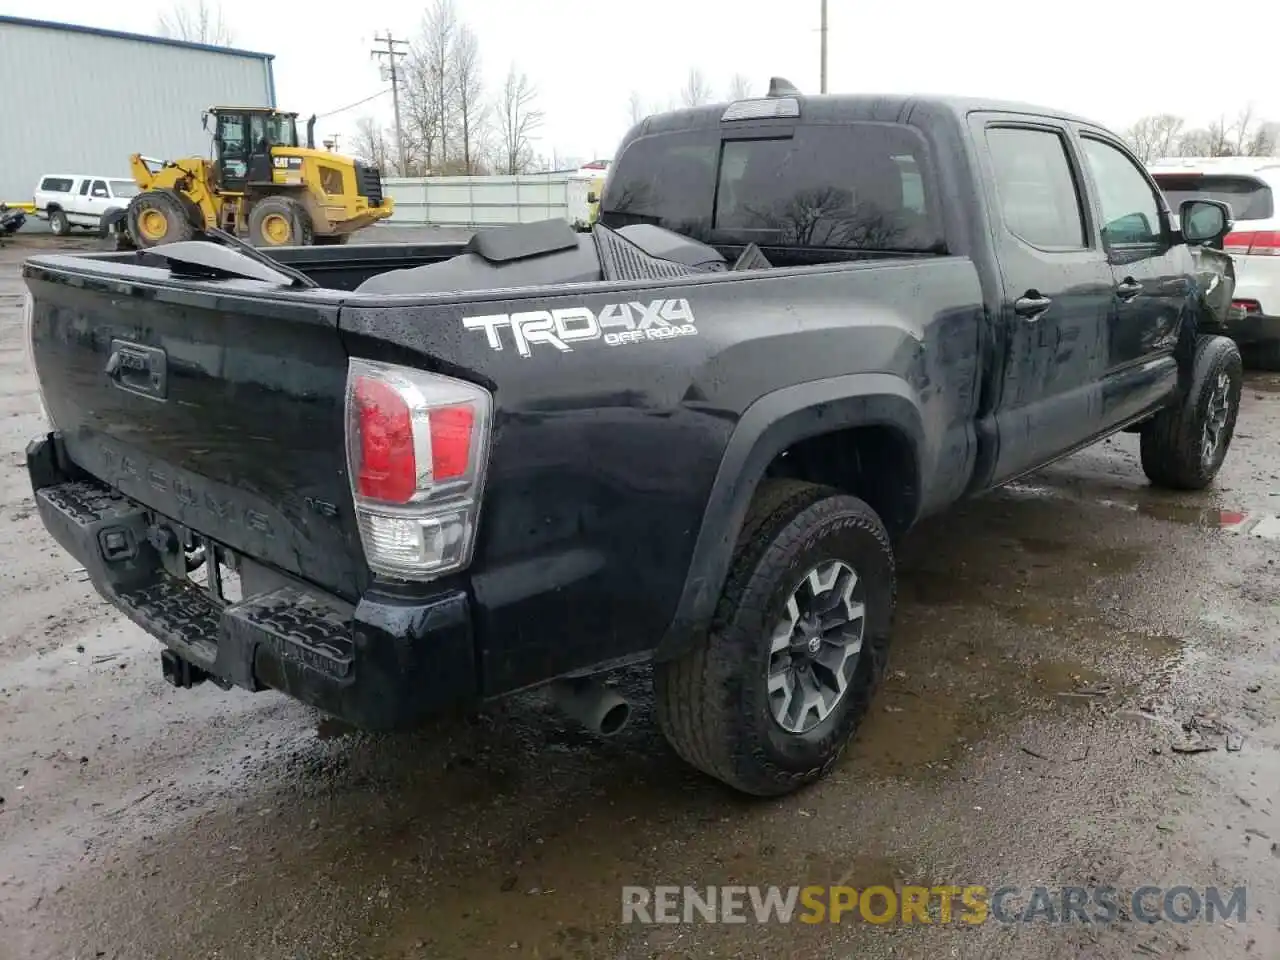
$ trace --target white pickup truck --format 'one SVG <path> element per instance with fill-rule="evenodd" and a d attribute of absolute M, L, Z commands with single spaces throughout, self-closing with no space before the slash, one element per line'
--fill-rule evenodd
<path fill-rule="evenodd" d="M 74 226 L 101 231 L 104 216 L 111 211 L 127 207 L 130 199 L 138 193 L 139 189 L 133 180 L 91 175 L 53 174 L 42 177 L 34 192 L 33 200 L 37 216 L 49 221 L 52 232 L 60 236 L 66 236 Z"/>

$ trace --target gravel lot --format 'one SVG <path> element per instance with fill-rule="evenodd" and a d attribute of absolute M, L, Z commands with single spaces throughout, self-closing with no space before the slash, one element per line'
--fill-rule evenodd
<path fill-rule="evenodd" d="M 1280 505 L 1280 376 L 1250 373 L 1235 443 L 1215 490 L 1187 497 L 1150 491 L 1136 463 L 1136 437 L 1122 436 L 920 527 L 902 548 L 899 619 L 889 681 L 859 738 L 827 782 L 781 802 L 746 802 L 683 767 L 656 733 L 645 707 L 620 737 L 598 742 L 559 718 L 538 696 L 399 736 L 360 736 L 277 694 L 170 689 L 161 679 L 156 643 L 100 602 L 73 562 L 48 539 L 33 508 L 21 451 L 42 423 L 22 340 L 20 261 L 31 249 L 89 243 L 32 236 L 0 248 L 0 916 L 0 958 L 385 958 L 988 957 L 1280 957 L 1280 604 L 1280 542 L 1270 537 Z M 898 884 L 1248 886 L 1246 922 L 938 925 L 620 925 L 622 884 Z M 1175 753 L 1195 717 L 1212 752 Z M 620 681 L 642 691 L 648 678 L 638 670 Z"/>

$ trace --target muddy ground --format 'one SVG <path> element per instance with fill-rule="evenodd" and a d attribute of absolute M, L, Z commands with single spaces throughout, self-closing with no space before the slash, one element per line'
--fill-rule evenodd
<path fill-rule="evenodd" d="M 548 958 L 853 957 L 1274 957 L 1280 954 L 1280 645 L 1280 547 L 1270 515 L 1280 508 L 1280 376 L 1250 374 L 1234 446 L 1215 489 L 1195 496 L 1150 491 L 1137 466 L 1135 437 L 1124 435 L 918 528 L 901 550 L 901 602 L 889 680 L 856 742 L 827 782 L 783 801 L 747 802 L 681 765 L 650 723 L 643 670 L 620 679 L 643 696 L 636 720 L 616 739 L 596 742 L 561 719 L 537 696 L 401 736 L 359 736 L 276 694 L 171 689 L 161 679 L 155 643 L 99 601 L 79 570 L 46 536 L 32 507 L 21 448 L 42 427 L 20 330 L 19 246 L 0 248 L 0 959 L 59 958 Z M 1245 922 L 1062 924 L 620 925 L 622 884 L 887 884 L 1066 885 L 1248 887 Z M 1210 751 L 1185 755 L 1187 723 Z"/>

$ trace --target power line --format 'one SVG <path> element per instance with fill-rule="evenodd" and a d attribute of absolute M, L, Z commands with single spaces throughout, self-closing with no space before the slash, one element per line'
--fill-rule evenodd
<path fill-rule="evenodd" d="M 316 118 L 321 119 L 335 115 L 349 110 L 387 94 L 391 89 L 387 88 L 353 103 L 347 105 L 325 113 L 317 114 Z"/>
<path fill-rule="evenodd" d="M 402 176 L 407 172 L 406 147 L 402 132 L 400 106 L 398 92 L 399 80 L 397 68 L 397 59 L 407 56 L 407 51 L 395 49 L 399 46 L 408 47 L 408 41 L 395 39 L 388 28 L 384 36 L 374 35 L 375 42 L 385 45 L 385 49 L 376 48 L 371 51 L 372 56 L 385 57 L 388 63 L 390 81 L 393 96 L 396 137 L 399 156 L 399 171 Z"/>

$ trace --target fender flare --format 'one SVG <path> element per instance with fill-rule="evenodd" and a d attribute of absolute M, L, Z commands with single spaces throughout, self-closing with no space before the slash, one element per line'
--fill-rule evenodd
<path fill-rule="evenodd" d="M 923 421 L 914 391 L 901 378 L 887 374 L 850 374 L 786 387 L 760 397 L 746 409 L 730 437 L 707 500 L 685 581 L 673 618 L 653 656 L 659 661 L 683 654 L 709 626 L 730 568 L 734 549 L 755 491 L 770 463 L 785 450 L 804 439 L 854 427 L 883 426 L 899 430 L 911 444 L 918 473 L 925 441 Z"/>

